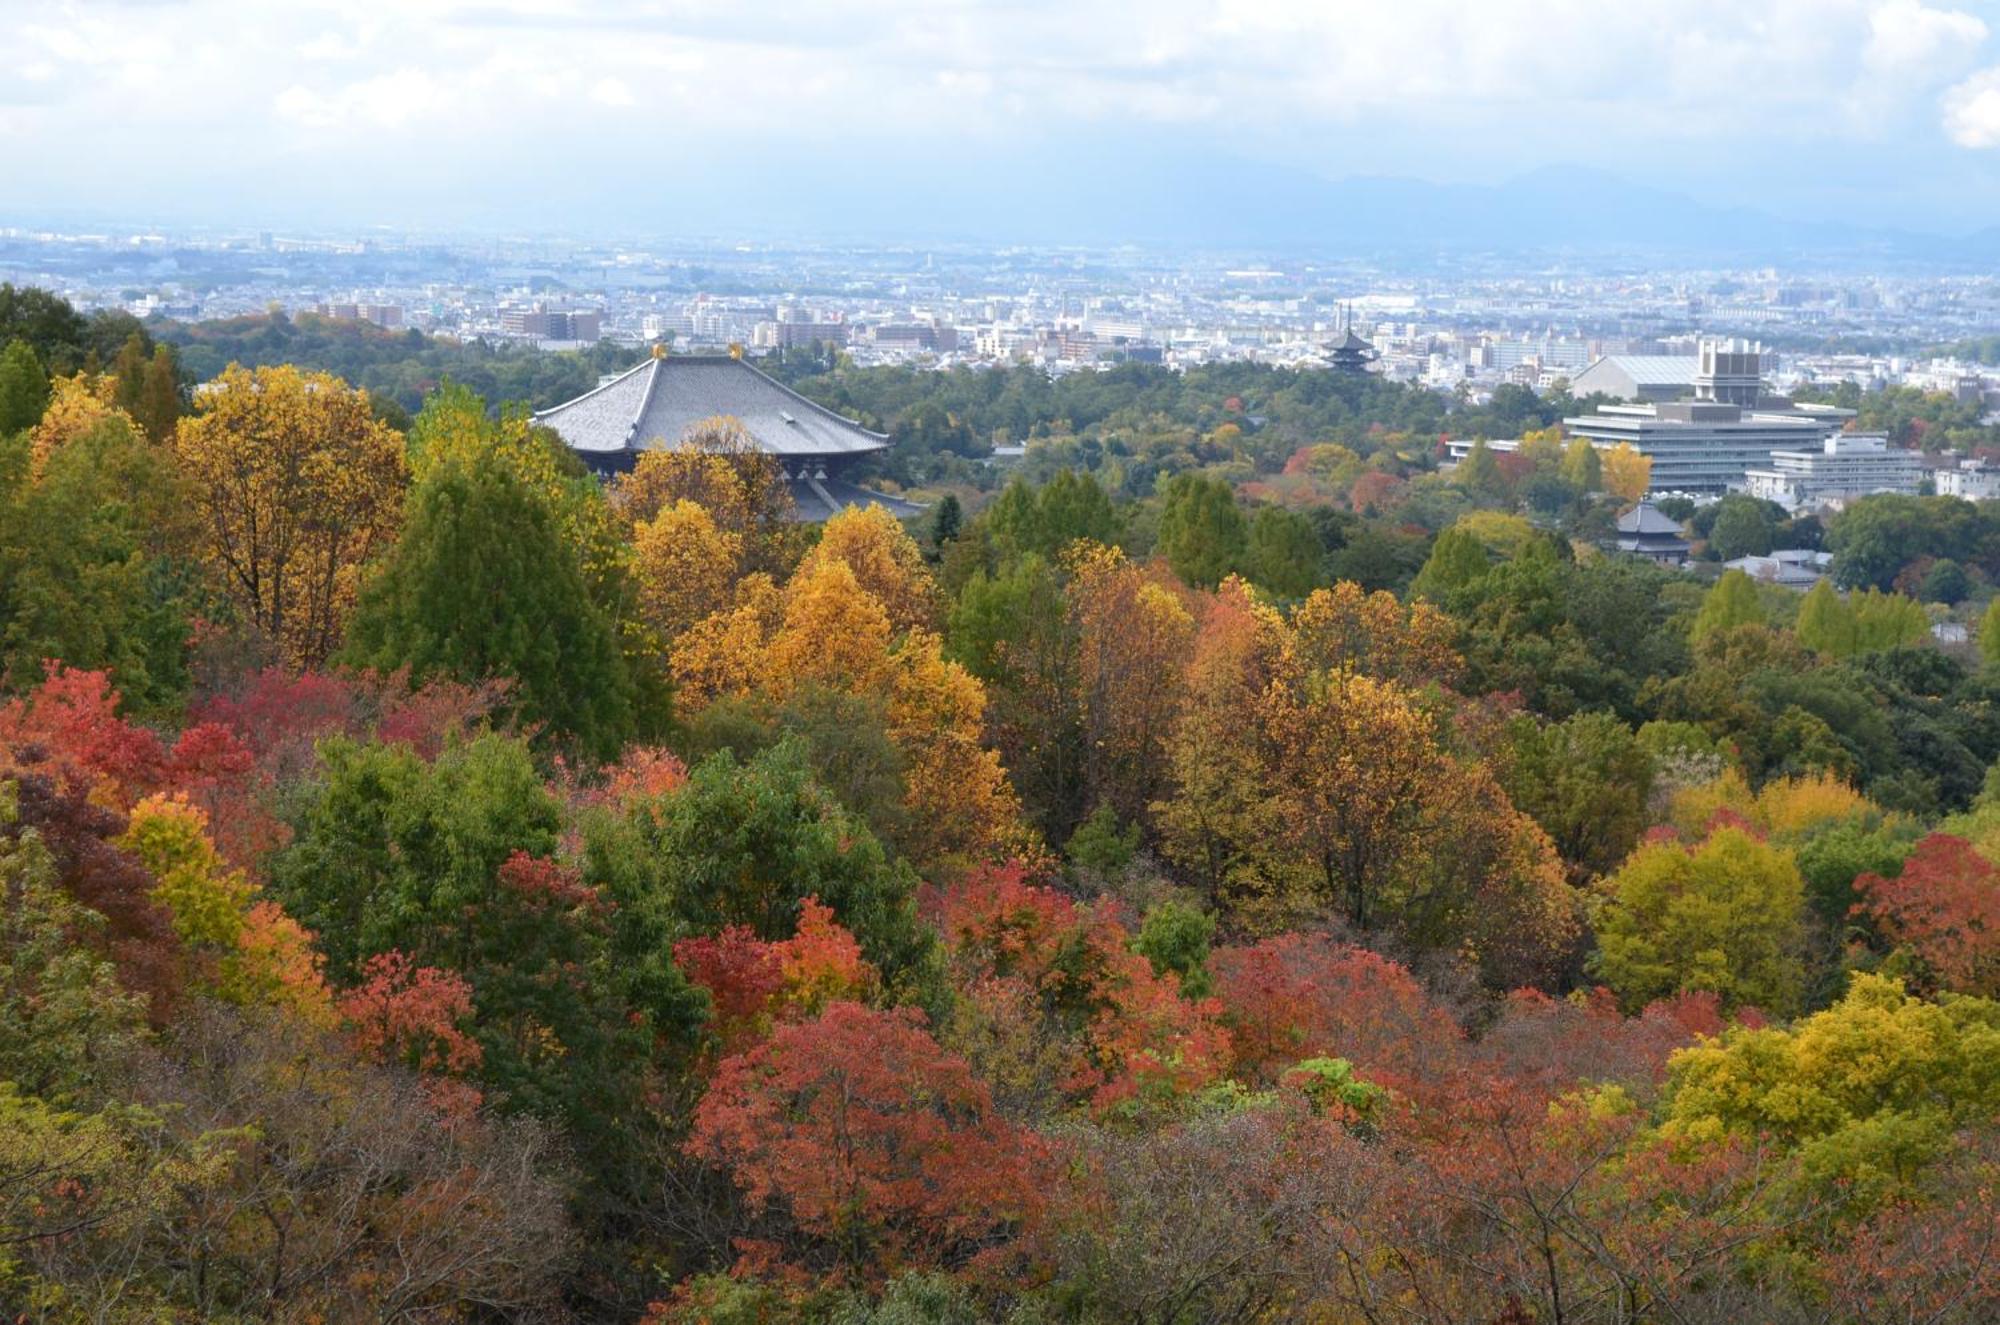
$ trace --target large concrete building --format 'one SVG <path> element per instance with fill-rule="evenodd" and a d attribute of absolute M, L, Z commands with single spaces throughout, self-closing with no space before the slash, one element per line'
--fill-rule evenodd
<path fill-rule="evenodd" d="M 668 355 L 657 350 L 653 357 L 575 399 L 534 415 L 534 422 L 553 429 L 592 470 L 603 475 L 629 471 L 643 450 L 678 445 L 702 424 L 722 416 L 737 423 L 751 446 L 776 458 L 792 488 L 797 519 L 824 521 L 845 507 L 882 504 L 901 519 L 922 508 L 852 483 L 852 469 L 891 444 L 887 435 L 870 431 L 785 387 L 735 355 Z"/>
<path fill-rule="evenodd" d="M 1784 397 L 1764 395 L 1760 374 L 1762 350 L 1742 342 L 1704 342 L 1695 362 L 1691 399 L 1605 406 L 1594 414 L 1564 419 L 1564 430 L 1606 450 L 1628 443 L 1652 460 L 1651 492 L 1715 494 L 1744 486 L 1751 469 L 1770 470 L 1772 453 L 1816 450 L 1853 416 L 1853 411 L 1827 406 L 1797 405 Z"/>
<path fill-rule="evenodd" d="M 1875 493 L 1916 493 L 1923 473 L 1918 453 L 1890 445 L 1886 435 L 1840 432 L 1827 437 L 1821 447 L 1812 450 L 1772 451 L 1768 466 L 1746 470 L 1745 489 L 1751 496 L 1779 503 L 1789 509 L 1841 502 Z"/>

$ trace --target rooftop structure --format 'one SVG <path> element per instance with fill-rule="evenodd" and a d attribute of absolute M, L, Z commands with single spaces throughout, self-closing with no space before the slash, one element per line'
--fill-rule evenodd
<path fill-rule="evenodd" d="M 1692 389 L 1700 361 L 1692 356 L 1644 355 L 1608 355 L 1600 358 L 1571 378 L 1571 393 L 1579 397 L 1600 393 L 1622 400 L 1645 402 L 1661 402 L 1679 399 Z"/>
<path fill-rule="evenodd" d="M 1617 519 L 1614 545 L 1618 551 L 1648 559 L 1662 565 L 1680 566 L 1686 562 L 1692 545 L 1682 536 L 1681 525 L 1649 502 L 1642 501 Z"/>
<path fill-rule="evenodd" d="M 900 517 L 915 513 L 919 507 L 855 486 L 848 477 L 855 464 L 889 447 L 888 435 L 873 432 L 794 392 L 735 355 L 672 356 L 656 351 L 654 356 L 575 399 L 536 414 L 533 421 L 550 428 L 596 473 L 628 472 L 642 451 L 677 445 L 697 424 L 721 416 L 737 422 L 753 447 L 776 458 L 792 485 L 798 519 L 822 520 L 846 506 L 880 503 Z"/>
<path fill-rule="evenodd" d="M 1917 453 L 1890 445 L 1885 434 L 1834 433 L 1817 449 L 1772 451 L 1769 466 L 1746 470 L 1744 490 L 1754 497 L 1779 503 L 1791 510 L 1823 503 L 1836 503 L 1878 492 L 1916 493 L 1921 477 L 1921 465 Z"/>
<path fill-rule="evenodd" d="M 2000 498 L 2000 469 L 1981 459 L 1962 460 L 1955 468 L 1942 468 L 1935 471 L 1933 476 L 1935 492 L 1939 495 L 1952 496 L 1974 501 Z"/>
<path fill-rule="evenodd" d="M 1799 590 L 1809 589 L 1827 574 L 1833 558 L 1831 553 L 1801 549 L 1781 549 L 1764 556 L 1746 556 L 1725 563 L 1725 569 L 1742 571 L 1755 580 Z"/>

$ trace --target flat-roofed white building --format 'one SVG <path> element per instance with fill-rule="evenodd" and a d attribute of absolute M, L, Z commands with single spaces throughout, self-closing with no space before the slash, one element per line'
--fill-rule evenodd
<path fill-rule="evenodd" d="M 1933 475 L 1936 494 L 1978 501 L 2000 498 L 2000 469 L 1989 465 L 1985 460 L 1963 460 L 1955 467 L 1936 470 Z"/>
<path fill-rule="evenodd" d="M 1892 446 L 1883 434 L 1834 433 L 1819 448 L 1772 451 L 1769 466 L 1746 470 L 1744 488 L 1750 495 L 1794 509 L 1828 502 L 1849 500 L 1874 493 L 1916 493 L 1921 479 L 1921 462 L 1916 452 Z"/>

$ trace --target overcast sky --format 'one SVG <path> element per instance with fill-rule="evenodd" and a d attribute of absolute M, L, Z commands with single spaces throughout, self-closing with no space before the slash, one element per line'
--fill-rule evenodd
<path fill-rule="evenodd" d="M 1777 213 L 1957 232 L 2000 221 L 2000 4 L 1878 0 L 1354 0 L 759 0 L 618 0 L 0 0 L 0 220 L 53 213 L 252 223 L 404 224 L 710 232 L 736 214 L 792 212 L 792 229 L 852 234 L 909 217 L 987 231 L 1063 206 L 1062 190 L 1109 160 L 1199 189 L 1213 161 L 1243 161 L 1330 178 L 1372 173 L 1476 184 L 1573 164 Z"/>

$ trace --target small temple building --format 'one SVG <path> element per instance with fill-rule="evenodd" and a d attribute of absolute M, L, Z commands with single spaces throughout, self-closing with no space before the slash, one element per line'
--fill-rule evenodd
<path fill-rule="evenodd" d="M 1642 557 L 1661 565 L 1679 567 L 1687 562 L 1691 548 L 1690 543 L 1683 537 L 1681 524 L 1649 502 L 1643 501 L 1617 518 L 1614 545 L 1622 553 Z"/>
<path fill-rule="evenodd" d="M 856 485 L 849 476 L 858 463 L 890 446 L 890 439 L 817 404 L 766 375 L 734 353 L 723 355 L 671 355 L 657 349 L 651 358 L 574 399 L 535 414 L 534 423 L 551 428 L 586 465 L 601 476 L 629 472 L 641 451 L 677 445 L 693 426 L 719 416 L 738 422 L 752 445 L 777 459 L 791 487 L 797 520 L 824 521 L 845 507 L 880 504 L 900 519 L 919 512 L 920 506 Z"/>
<path fill-rule="evenodd" d="M 1331 368 L 1339 372 L 1355 374 L 1366 373 L 1379 355 L 1371 343 L 1357 335 L 1350 326 L 1339 340 L 1327 347 L 1327 354 Z"/>

